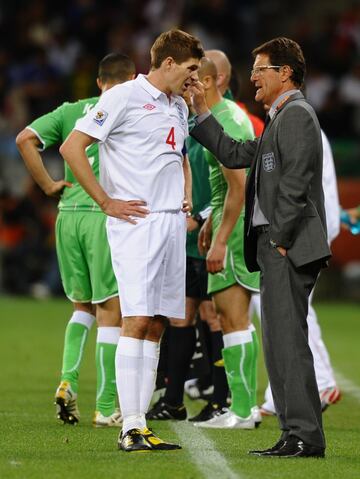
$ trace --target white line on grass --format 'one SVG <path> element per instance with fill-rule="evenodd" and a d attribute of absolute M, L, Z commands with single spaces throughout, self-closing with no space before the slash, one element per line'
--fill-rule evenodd
<path fill-rule="evenodd" d="M 339 385 L 342 390 L 355 398 L 359 401 L 360 401 L 360 387 L 352 381 L 347 378 L 340 373 L 339 371 L 335 371 L 335 375 L 338 383 Z"/>
<path fill-rule="evenodd" d="M 199 429 L 189 424 L 181 424 L 178 422 L 172 425 L 170 420 L 170 425 L 183 444 L 189 444 L 187 451 L 190 455 L 192 460 L 203 477 L 207 479 L 217 479 L 220 477 L 224 479 L 244 479 L 244 477 L 232 470 L 224 456 L 219 452 L 216 449 L 213 442 Z"/>

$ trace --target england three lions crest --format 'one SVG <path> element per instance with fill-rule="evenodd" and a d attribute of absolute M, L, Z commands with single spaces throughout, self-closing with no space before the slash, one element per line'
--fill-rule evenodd
<path fill-rule="evenodd" d="M 266 172 L 270 172 L 274 170 L 276 166 L 276 164 L 275 157 L 273 152 L 271 152 L 262 155 L 262 161 L 263 167 Z"/>

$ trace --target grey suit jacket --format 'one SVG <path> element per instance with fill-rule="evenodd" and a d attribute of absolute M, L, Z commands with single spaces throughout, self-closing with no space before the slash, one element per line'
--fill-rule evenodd
<path fill-rule="evenodd" d="M 291 96 L 281 106 L 266 128 L 261 139 L 243 142 L 237 142 L 225 134 L 222 128 L 212 115 L 191 130 L 191 135 L 213 153 L 226 168 L 250 168 L 246 186 L 244 242 L 245 261 L 249 271 L 259 270 L 256 258 L 257 241 L 255 231 L 251 228 L 255 191 L 255 173 L 257 168 L 258 174 L 257 192 L 260 207 L 269 222 L 269 234 L 271 240 L 288 249 L 288 257 L 293 263 L 297 267 L 320 260 L 325 265 L 327 260 L 331 255 L 327 241 L 326 224 L 322 183 L 322 144 L 320 128 L 315 112 L 300 92 Z"/>

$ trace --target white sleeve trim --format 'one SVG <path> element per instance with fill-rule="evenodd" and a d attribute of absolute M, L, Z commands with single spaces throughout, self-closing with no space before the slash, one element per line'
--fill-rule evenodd
<path fill-rule="evenodd" d="M 46 147 L 46 143 L 41 136 L 36 130 L 31 127 L 27 126 L 26 129 L 28 129 L 34 133 L 41 143 L 42 145 L 42 147 L 38 147 L 37 150 L 41 152 L 45 150 L 47 146 Z"/>

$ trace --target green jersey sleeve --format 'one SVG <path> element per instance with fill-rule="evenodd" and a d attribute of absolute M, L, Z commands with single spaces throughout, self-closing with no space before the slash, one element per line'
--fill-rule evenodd
<path fill-rule="evenodd" d="M 234 102 L 225 98 L 211 108 L 212 113 L 217 120 L 222 126 L 227 134 L 236 140 L 250 140 L 254 138 L 253 128 L 250 120 L 245 112 Z M 222 214 L 222 210 L 226 195 L 227 189 L 227 183 L 223 174 L 221 165 L 213 154 L 206 150 L 205 156 L 209 166 L 210 174 L 209 178 L 211 187 L 211 205 L 213 209 L 217 209 L 218 214 Z"/>
<path fill-rule="evenodd" d="M 31 123 L 28 127 L 30 129 L 36 134 L 40 141 L 42 145 L 39 151 L 42 151 L 53 145 L 61 144 L 63 140 L 63 115 L 64 107 L 66 107 L 66 103 L 57 108 L 51 112 L 40 117 Z"/>
<path fill-rule="evenodd" d="M 34 121 L 28 126 L 37 136 L 41 143 L 40 151 L 44 150 L 52 146 L 58 146 L 65 140 L 74 127 L 78 119 L 83 117 L 97 102 L 99 98 L 95 97 L 72 103 L 66 102 L 51 112 L 42 116 Z M 59 209 L 63 211 L 67 210 L 72 211 L 76 210 L 83 211 L 100 211 L 99 207 L 94 201 L 83 189 L 77 181 L 67 163 L 64 163 L 64 178 L 72 184 L 71 188 L 65 187 L 59 203 Z M 85 151 L 93 171 L 97 179 L 99 179 L 99 160 L 98 147 L 95 142 Z"/>

